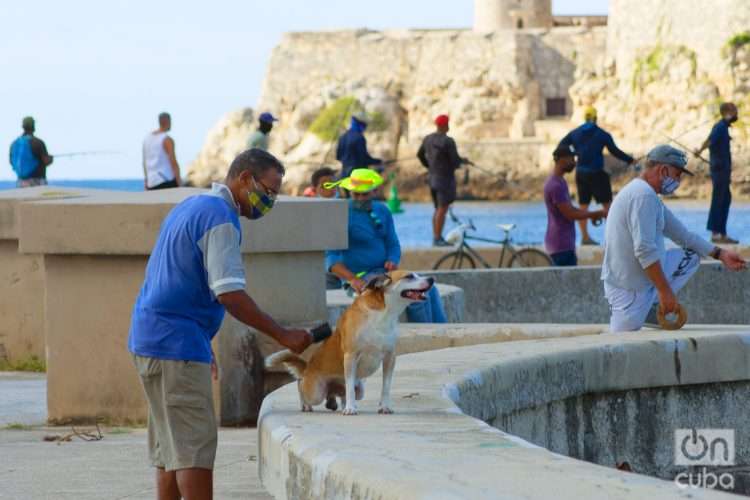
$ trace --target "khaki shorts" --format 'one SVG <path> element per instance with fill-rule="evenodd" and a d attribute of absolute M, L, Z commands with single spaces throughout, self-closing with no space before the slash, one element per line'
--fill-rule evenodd
<path fill-rule="evenodd" d="M 144 388 L 149 407 L 148 430 L 149 455 L 153 465 L 168 471 L 189 468 L 213 469 L 217 446 L 217 425 L 213 406 L 210 365 L 192 361 L 176 361 L 151 358 L 134 355 L 134 361 Z"/>

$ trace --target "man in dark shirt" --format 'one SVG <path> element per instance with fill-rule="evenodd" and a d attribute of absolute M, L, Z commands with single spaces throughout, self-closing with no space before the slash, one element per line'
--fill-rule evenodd
<path fill-rule="evenodd" d="M 628 164 L 633 164 L 634 158 L 620 150 L 616 145 L 611 135 L 597 125 L 597 112 L 595 108 L 587 107 L 584 114 L 585 123 L 565 136 L 560 143 L 561 146 L 573 146 L 578 156 L 578 163 L 576 171 L 576 181 L 579 205 L 582 210 L 586 211 L 593 197 L 607 212 L 612 201 L 612 191 L 610 177 L 604 169 L 603 149 L 605 148 L 616 158 Z M 582 237 L 582 245 L 596 245 L 599 244 L 588 235 L 587 219 L 579 220 Z"/>
<path fill-rule="evenodd" d="M 449 128 L 449 116 L 440 114 L 435 120 L 437 131 L 425 137 L 418 151 L 417 156 L 423 166 L 429 170 L 429 184 L 435 209 L 433 217 L 433 246 L 449 246 L 450 244 L 443 239 L 442 234 L 446 216 L 450 206 L 456 200 L 456 185 L 455 172 L 463 163 L 471 163 L 458 155 L 456 141 L 447 135 Z"/>
<path fill-rule="evenodd" d="M 337 146 L 336 159 L 342 163 L 342 169 L 339 178 L 344 178 L 349 177 L 352 171 L 357 168 L 366 168 L 383 163 L 381 159 L 372 157 L 368 152 L 366 140 L 364 136 L 364 132 L 369 122 L 363 112 L 352 116 L 349 130 L 339 137 Z"/>
<path fill-rule="evenodd" d="M 20 188 L 27 187 L 47 185 L 46 174 L 46 169 L 53 161 L 53 157 L 48 154 L 45 143 L 40 139 L 34 136 L 35 128 L 35 122 L 33 118 L 29 116 L 24 118 L 22 122 L 23 135 L 17 139 L 11 146 L 11 163 L 13 163 L 13 152 L 14 146 L 18 141 L 29 140 L 31 153 L 38 163 L 36 167 L 29 175 L 19 176 L 16 186 Z"/>
<path fill-rule="evenodd" d="M 726 228 L 731 200 L 731 166 L 732 160 L 731 155 L 729 127 L 738 120 L 738 110 L 735 104 L 730 102 L 721 103 L 720 110 L 722 118 L 714 126 L 709 136 L 700 149 L 694 152 L 699 156 L 708 146 L 710 153 L 710 168 L 713 187 L 711 205 L 706 228 L 712 232 L 712 242 L 719 243 L 735 244 L 739 242 L 729 237 Z"/>

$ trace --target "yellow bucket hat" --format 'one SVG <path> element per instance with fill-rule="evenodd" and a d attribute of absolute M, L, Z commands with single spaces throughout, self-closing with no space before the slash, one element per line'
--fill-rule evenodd
<path fill-rule="evenodd" d="M 338 186 L 351 192 L 364 193 L 370 192 L 383 184 L 384 180 L 376 171 L 366 168 L 360 168 L 352 171 L 350 176 L 335 182 L 329 182 L 324 184 L 325 189 L 330 189 Z"/>

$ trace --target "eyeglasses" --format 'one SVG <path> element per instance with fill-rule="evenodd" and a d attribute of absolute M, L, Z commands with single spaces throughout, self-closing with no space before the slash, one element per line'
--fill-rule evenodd
<path fill-rule="evenodd" d="M 280 194 L 267 186 L 261 181 L 253 177 L 253 181 L 257 184 L 258 184 L 263 188 L 264 192 L 270 199 L 275 200 L 278 196 Z"/>

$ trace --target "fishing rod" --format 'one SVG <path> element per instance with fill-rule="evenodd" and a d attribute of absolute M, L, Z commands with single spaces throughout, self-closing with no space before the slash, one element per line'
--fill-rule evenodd
<path fill-rule="evenodd" d="M 117 151 L 105 151 L 102 150 L 98 151 L 84 151 L 64 153 L 51 155 L 55 158 L 61 158 L 81 156 L 98 155 L 121 155 L 124 153 Z"/>

